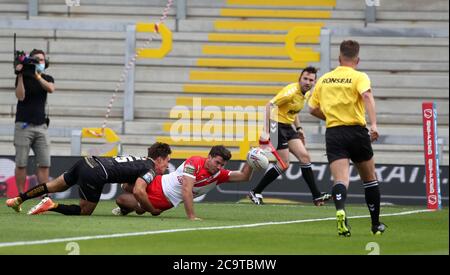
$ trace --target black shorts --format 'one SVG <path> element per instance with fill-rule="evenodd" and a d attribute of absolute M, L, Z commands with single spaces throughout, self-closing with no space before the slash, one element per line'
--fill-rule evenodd
<path fill-rule="evenodd" d="M 94 203 L 98 203 L 104 186 L 107 182 L 107 178 L 104 169 L 101 164 L 92 158 L 86 157 L 80 160 L 66 172 L 64 174 L 64 179 L 66 183 L 70 186 L 79 185 L 79 192 L 80 198 Z"/>
<path fill-rule="evenodd" d="M 289 124 L 279 123 L 277 123 L 277 128 L 275 129 L 274 130 L 271 126 L 270 135 L 271 141 L 274 147 L 278 150 L 287 149 L 288 147 L 288 142 L 291 140 L 296 139 L 300 139 L 299 133 Z"/>
<path fill-rule="evenodd" d="M 343 159 L 351 159 L 354 163 L 358 163 L 372 159 L 373 155 L 373 151 L 369 133 L 367 128 L 360 126 L 339 126 L 326 129 L 326 151 L 329 164 L 336 160 Z"/>

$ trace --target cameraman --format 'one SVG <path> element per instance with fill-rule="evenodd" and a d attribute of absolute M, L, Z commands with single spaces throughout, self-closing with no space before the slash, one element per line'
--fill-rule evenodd
<path fill-rule="evenodd" d="M 45 109 L 47 97 L 47 93 L 53 93 L 55 89 L 53 77 L 44 73 L 45 69 L 49 65 L 46 64 L 45 53 L 41 50 L 34 49 L 30 54 L 30 59 L 34 60 L 36 64 L 20 64 L 16 66 L 17 75 L 15 84 L 16 90 L 16 96 L 18 100 L 15 123 L 14 142 L 16 153 L 15 161 L 16 163 L 15 175 L 17 188 L 19 193 L 24 192 L 27 172 L 26 170 L 30 148 L 32 148 L 36 158 L 38 168 L 37 173 L 38 180 L 40 184 L 48 182 L 50 162 L 50 141 L 48 133 L 48 119 L 45 114 Z M 30 66 L 33 70 L 29 73 Z"/>

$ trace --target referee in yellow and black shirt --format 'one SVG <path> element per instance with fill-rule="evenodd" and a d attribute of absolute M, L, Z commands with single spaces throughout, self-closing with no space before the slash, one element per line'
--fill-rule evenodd
<path fill-rule="evenodd" d="M 270 137 L 272 143 L 276 148 L 278 153 L 287 166 L 289 165 L 289 154 L 290 152 L 299 160 L 303 178 L 304 178 L 312 194 L 313 202 L 316 206 L 324 205 L 324 201 L 331 199 L 331 195 L 327 193 L 321 193 L 316 185 L 313 172 L 311 166 L 310 156 L 305 146 L 305 140 L 299 117 L 299 113 L 303 108 L 306 102 L 310 97 L 310 91 L 315 83 L 317 75 L 317 70 L 313 67 L 307 67 L 302 72 L 298 82 L 290 84 L 281 90 L 266 106 L 266 113 L 264 130 L 261 136 L 261 140 L 266 141 Z M 285 171 L 279 163 L 268 170 L 255 189 L 249 192 L 248 196 L 252 202 L 258 205 L 263 204 L 262 191 L 272 182 L 285 172 Z"/>
<path fill-rule="evenodd" d="M 347 223 L 345 205 L 349 183 L 349 160 L 351 160 L 357 168 L 365 189 L 365 199 L 369 209 L 371 217 L 373 234 L 382 234 L 385 230 L 386 226 L 379 221 L 380 207 L 380 193 L 375 171 L 375 167 L 371 142 L 376 141 L 379 137 L 377 126 L 375 103 L 371 87 L 371 82 L 367 74 L 355 70 L 360 61 L 359 57 L 360 45 L 355 41 L 349 40 L 341 42 L 339 60 L 340 66 L 320 78 L 309 102 L 311 114 L 326 121 L 326 151 L 334 182 L 332 193 L 337 212 L 337 220 L 338 234 L 344 236 L 350 236 L 350 228 Z M 366 128 L 366 110 L 371 124 L 369 129 Z"/>

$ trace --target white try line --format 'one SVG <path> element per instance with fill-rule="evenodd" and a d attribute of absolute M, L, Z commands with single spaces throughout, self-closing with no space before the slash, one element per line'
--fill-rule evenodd
<path fill-rule="evenodd" d="M 221 230 L 225 229 L 248 228 L 265 226 L 291 224 L 335 220 L 335 217 L 329 217 L 331 218 L 311 219 L 277 222 L 271 222 L 239 225 L 227 226 L 205 227 L 174 229 L 128 233 L 121 233 L 105 235 L 87 236 L 81 237 L 61 238 L 44 240 L 11 242 L 0 243 L 0 248 L 5 247 L 23 246 L 28 245 L 33 245 L 79 241 L 100 239 L 125 237 L 136 236 L 152 235 L 168 233 L 172 233 L 207 230 Z M 407 215 L 428 212 L 433 210 L 413 210 L 415 211 L 410 211 L 381 215 L 382 217 Z M 371 216 L 367 215 L 364 215 L 362 216 L 357 216 L 347 217 L 350 219 L 367 218 Z"/>

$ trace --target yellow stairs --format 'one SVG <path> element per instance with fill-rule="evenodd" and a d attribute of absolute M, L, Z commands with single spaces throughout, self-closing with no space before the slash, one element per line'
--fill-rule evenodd
<path fill-rule="evenodd" d="M 220 10 L 221 19 L 214 22 L 215 32 L 208 34 L 209 43 L 205 44 L 202 49 L 203 57 L 198 59 L 196 64 L 198 68 L 190 71 L 190 79 L 193 83 L 185 84 L 183 88 L 184 92 L 199 95 L 195 97 L 177 97 L 177 106 L 185 106 L 184 111 L 172 110 L 169 118 L 180 121 L 164 123 L 164 131 L 173 134 L 174 126 L 188 130 L 193 136 L 183 136 L 157 137 L 158 141 L 165 142 L 177 147 L 197 147 L 206 149 L 174 149 L 173 158 L 184 158 L 194 155 L 206 156 L 211 146 L 221 144 L 232 149 L 234 159 L 245 159 L 246 153 L 251 146 L 258 146 L 256 140 L 262 127 L 263 115 L 262 110 L 272 96 L 287 84 L 298 81 L 299 71 L 312 63 L 320 63 L 320 53 L 309 47 L 296 47 L 296 62 L 292 59 L 285 45 L 288 33 L 293 29 L 302 35 L 295 37 L 294 43 L 313 44 L 320 44 L 320 34 L 325 22 L 301 22 L 297 19 L 328 19 L 332 17 L 332 10 L 336 5 L 336 0 L 226 0 L 227 7 Z M 235 133 L 245 131 L 245 137 L 233 140 L 205 138 L 199 133 L 206 128 L 219 134 L 231 132 Z M 234 124 L 226 121 L 226 107 L 242 107 L 246 116 L 236 116 Z M 210 107 L 214 112 L 195 111 L 201 101 L 203 111 Z M 254 98 L 243 98 L 242 95 L 252 95 Z M 321 7 L 315 11 L 311 7 Z M 300 7 L 308 7 L 304 11 Z M 255 99 L 255 95 L 262 96 Z"/>

